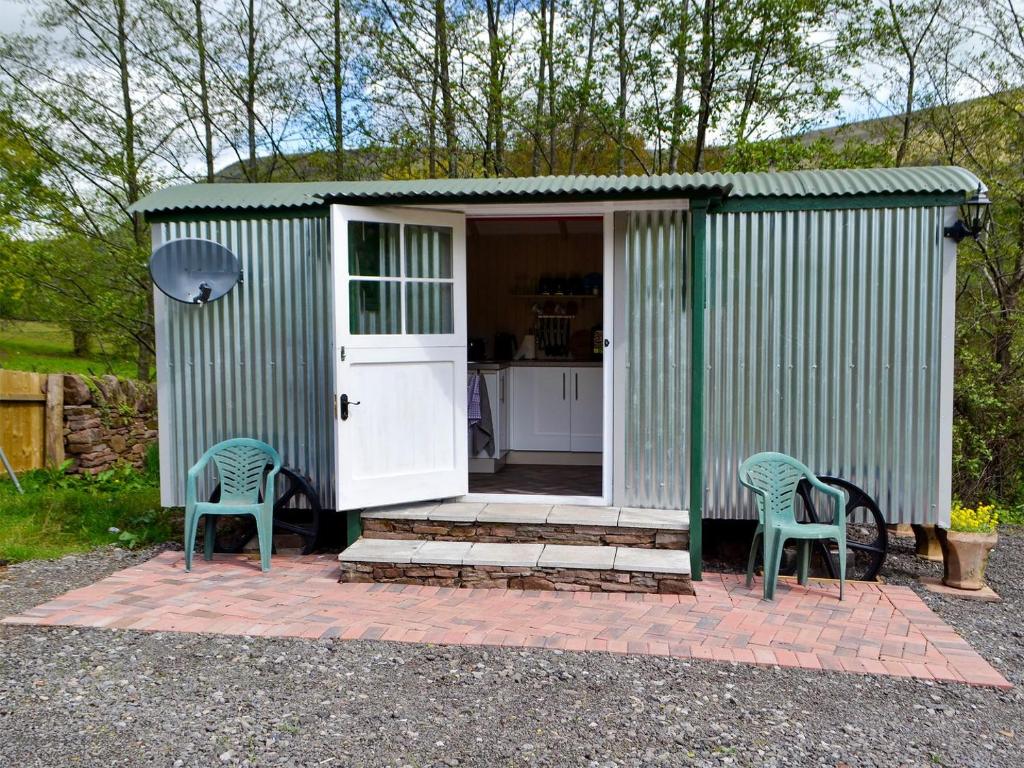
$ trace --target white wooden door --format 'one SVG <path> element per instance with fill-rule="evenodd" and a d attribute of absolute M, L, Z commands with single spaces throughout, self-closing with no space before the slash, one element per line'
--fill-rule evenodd
<path fill-rule="evenodd" d="M 570 451 L 570 411 L 569 404 L 570 368 L 558 366 L 530 366 L 512 368 L 512 450 Z"/>
<path fill-rule="evenodd" d="M 463 214 L 337 205 L 331 208 L 332 222 L 335 313 L 337 489 L 339 511 L 463 495 L 468 491 L 466 352 L 465 226 Z"/>
<path fill-rule="evenodd" d="M 604 418 L 603 385 L 603 371 L 600 366 L 593 367 L 574 367 L 571 371 L 571 450 L 575 452 L 600 452 L 603 448 L 603 422 Z"/>

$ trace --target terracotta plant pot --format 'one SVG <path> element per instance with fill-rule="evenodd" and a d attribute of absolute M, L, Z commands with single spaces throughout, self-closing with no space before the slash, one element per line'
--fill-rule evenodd
<path fill-rule="evenodd" d="M 984 574 L 990 552 L 996 545 L 998 538 L 997 532 L 988 533 L 960 532 L 937 527 L 938 538 L 942 549 L 944 570 L 943 583 L 949 587 L 968 590 L 980 590 L 984 585 Z"/>

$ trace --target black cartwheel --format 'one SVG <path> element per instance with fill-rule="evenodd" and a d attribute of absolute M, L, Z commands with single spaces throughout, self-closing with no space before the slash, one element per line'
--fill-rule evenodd
<path fill-rule="evenodd" d="M 888 537 L 885 519 L 874 499 L 859 487 L 841 478 L 820 475 L 819 480 L 827 485 L 845 490 L 847 497 L 846 511 L 847 523 L 847 578 L 851 580 L 872 581 L 877 577 L 887 555 Z M 837 551 L 835 542 L 820 541 L 814 543 L 814 550 L 830 578 L 838 578 L 839 574 Z M 805 508 L 808 523 L 831 522 L 829 515 L 820 516 L 813 502 L 810 484 L 806 480 L 801 482 L 798 491 Z"/>
<path fill-rule="evenodd" d="M 311 554 L 318 544 L 321 528 L 322 510 L 319 498 L 309 479 L 289 467 L 282 467 L 275 479 L 275 490 L 278 497 L 274 507 L 274 533 L 296 534 L 303 539 L 302 554 Z M 218 525 L 214 548 L 219 552 L 238 553 L 256 534 L 255 518 L 249 515 L 232 518 L 232 525 Z M 210 502 L 218 502 L 220 497 L 219 483 L 211 493 Z M 214 517 L 220 523 L 220 515 Z"/>

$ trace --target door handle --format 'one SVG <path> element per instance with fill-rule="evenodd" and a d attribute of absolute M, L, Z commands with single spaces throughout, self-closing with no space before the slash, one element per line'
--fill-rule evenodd
<path fill-rule="evenodd" d="M 579 400 L 579 383 L 578 372 L 573 375 L 575 375 L 575 400 Z"/>
<path fill-rule="evenodd" d="M 567 399 L 566 398 L 566 375 L 563 371 L 562 378 L 563 400 Z"/>
<path fill-rule="evenodd" d="M 339 403 L 340 407 L 340 420 L 347 420 L 349 416 L 349 407 L 352 406 L 359 405 L 360 401 L 350 401 L 348 395 L 343 393 L 340 397 Z"/>

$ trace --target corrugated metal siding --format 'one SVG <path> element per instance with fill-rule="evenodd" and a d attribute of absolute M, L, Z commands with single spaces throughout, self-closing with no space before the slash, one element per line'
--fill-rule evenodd
<path fill-rule="evenodd" d="M 625 309 L 627 341 L 625 387 L 624 505 L 652 508 L 682 509 L 687 507 L 688 469 L 689 375 L 689 230 L 688 211 L 643 211 L 628 216 L 625 243 Z"/>
<path fill-rule="evenodd" d="M 721 214 L 709 216 L 705 479 L 705 517 L 735 519 L 756 517 L 751 498 L 739 485 L 736 469 L 745 457 L 760 450 L 779 450 L 797 457 L 818 473 L 847 477 L 873 495 L 890 522 L 935 521 L 939 514 L 940 373 L 942 296 L 942 208 L 904 208 L 880 210 L 848 210 Z"/>
<path fill-rule="evenodd" d="M 159 225 L 162 242 L 185 237 L 205 238 L 224 244 L 241 259 L 244 280 L 221 300 L 205 306 L 184 305 L 157 294 L 160 347 L 158 351 L 158 371 L 168 379 L 159 383 L 171 391 L 159 415 L 165 465 L 161 467 L 164 503 L 183 505 L 186 471 L 210 445 L 228 437 L 246 436 L 266 440 L 278 449 L 285 464 L 309 474 L 326 508 L 334 507 L 333 376 L 332 355 L 333 304 L 328 221 L 323 215 L 285 219 L 241 219 Z"/>

